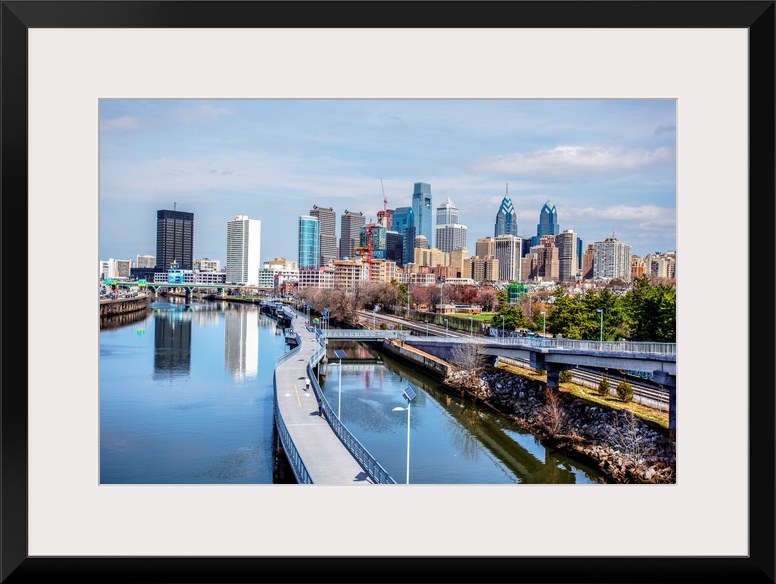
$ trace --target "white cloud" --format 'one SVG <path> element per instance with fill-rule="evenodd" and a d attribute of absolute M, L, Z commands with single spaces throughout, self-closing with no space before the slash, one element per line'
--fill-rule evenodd
<path fill-rule="evenodd" d="M 631 171 L 661 164 L 673 165 L 675 161 L 675 150 L 670 147 L 660 147 L 653 150 L 638 148 L 560 145 L 550 149 L 499 156 L 476 163 L 476 169 L 480 171 L 492 171 L 525 175 L 570 175 L 580 173 L 598 173 L 624 171 Z"/>
<path fill-rule="evenodd" d="M 138 117 L 134 116 L 124 116 L 122 117 L 106 120 L 102 120 L 100 123 L 100 128 L 101 132 L 112 133 L 134 132 L 140 128 L 140 121 Z"/>
<path fill-rule="evenodd" d="M 208 104 L 203 104 L 193 107 L 183 107 L 175 109 L 172 113 L 172 117 L 177 121 L 184 124 L 189 125 L 197 124 L 203 122 L 211 122 L 221 118 L 233 114 L 232 110 L 227 107 L 219 107 Z"/>

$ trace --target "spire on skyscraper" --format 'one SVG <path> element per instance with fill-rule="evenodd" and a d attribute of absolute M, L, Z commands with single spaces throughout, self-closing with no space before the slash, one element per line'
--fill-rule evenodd
<path fill-rule="evenodd" d="M 506 193 L 501 203 L 496 218 L 494 234 L 497 238 L 500 235 L 513 235 L 517 236 L 518 228 L 516 212 L 512 202 L 508 194 L 508 184 L 507 182 Z"/>

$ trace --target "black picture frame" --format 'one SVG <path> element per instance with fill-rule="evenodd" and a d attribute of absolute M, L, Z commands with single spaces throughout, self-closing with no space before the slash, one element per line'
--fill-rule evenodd
<path fill-rule="evenodd" d="M 2 1 L 2 161 L 3 263 L 6 279 L 3 334 L 2 437 L 1 544 L 0 578 L 4 582 L 198 582 L 315 582 L 323 579 L 345 582 L 661 582 L 747 583 L 774 582 L 774 401 L 773 376 L 759 374 L 764 363 L 772 366 L 774 354 L 774 272 L 774 1 L 626 1 L 400 2 L 112 1 L 26 1 Z M 519 28 L 744 28 L 749 30 L 749 172 L 750 182 L 749 237 L 751 286 L 749 300 L 749 368 L 760 375 L 752 381 L 749 408 L 749 557 L 642 557 L 634 550 L 633 557 L 347 557 L 114 557 L 29 557 L 27 551 L 27 459 L 28 417 L 26 369 L 16 364 L 29 362 L 27 315 L 32 306 L 16 285 L 28 282 L 28 250 L 18 242 L 27 242 L 28 141 L 27 126 L 27 30 L 38 27 L 77 28 L 267 27 L 269 22 L 299 28 L 327 26 L 367 28 L 444 27 L 492 28 L 515 22 Z M 709 448 L 714 448 L 714 437 L 709 437 Z"/>

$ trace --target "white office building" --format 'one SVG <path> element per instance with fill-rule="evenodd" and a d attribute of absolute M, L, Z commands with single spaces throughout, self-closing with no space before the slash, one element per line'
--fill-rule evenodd
<path fill-rule="evenodd" d="M 226 283 L 237 284 L 257 285 L 259 270 L 261 266 L 260 261 L 261 220 L 250 219 L 245 215 L 237 215 L 234 220 L 227 222 L 227 234 Z"/>

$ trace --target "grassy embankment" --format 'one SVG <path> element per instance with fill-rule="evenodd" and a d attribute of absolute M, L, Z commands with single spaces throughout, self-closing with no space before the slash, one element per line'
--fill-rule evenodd
<path fill-rule="evenodd" d="M 645 420 L 653 423 L 667 430 L 669 421 L 667 412 L 654 409 L 635 402 L 626 403 L 613 396 L 602 396 L 594 389 L 571 382 L 560 382 L 560 391 L 568 393 L 580 399 L 614 409 L 629 410 L 635 415 Z M 510 364 L 500 364 L 499 367 L 507 371 L 538 381 L 546 383 L 546 373 Z M 614 378 L 610 382 L 612 388 L 616 386 L 617 382 Z"/>

